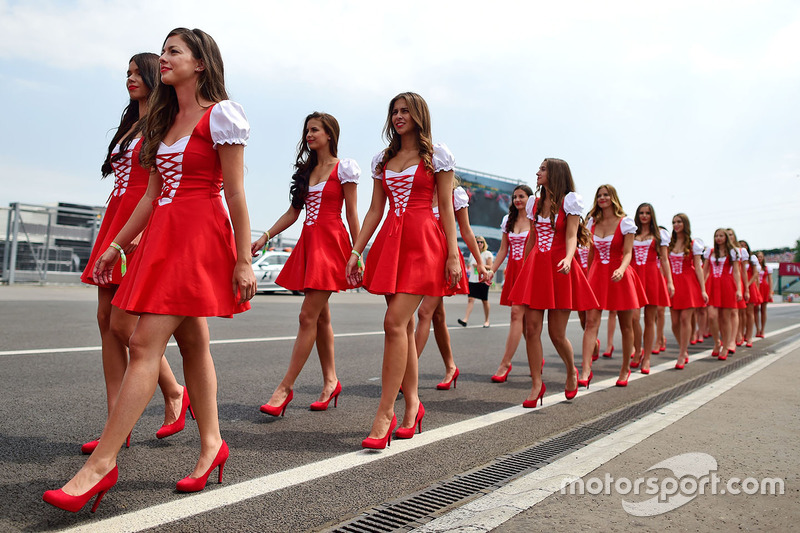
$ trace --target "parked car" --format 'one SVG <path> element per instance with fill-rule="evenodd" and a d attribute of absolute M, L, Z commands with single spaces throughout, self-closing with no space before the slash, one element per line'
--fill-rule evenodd
<path fill-rule="evenodd" d="M 252 267 L 257 281 L 257 292 L 268 292 L 281 291 L 286 289 L 274 283 L 277 278 L 291 253 L 284 251 L 279 251 L 271 250 L 263 253 L 253 259 Z"/>

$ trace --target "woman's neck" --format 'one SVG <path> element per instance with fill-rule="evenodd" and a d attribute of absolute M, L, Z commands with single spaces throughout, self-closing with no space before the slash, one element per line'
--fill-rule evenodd
<path fill-rule="evenodd" d="M 411 131 L 401 135 L 400 141 L 400 151 L 419 152 L 419 146 L 417 132 L 415 131 Z"/>

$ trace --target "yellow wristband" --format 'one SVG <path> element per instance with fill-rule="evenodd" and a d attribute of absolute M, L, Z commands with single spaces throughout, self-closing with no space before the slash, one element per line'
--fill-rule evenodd
<path fill-rule="evenodd" d="M 115 249 L 120 253 L 121 267 L 121 274 L 123 277 L 126 273 L 127 268 L 126 261 L 126 255 L 122 247 L 117 243 L 112 241 L 109 246 Z"/>
<path fill-rule="evenodd" d="M 268 247 L 268 244 L 270 240 L 270 235 L 268 231 L 265 231 L 264 234 L 266 236 L 266 240 L 264 246 L 262 250 L 262 255 L 265 253 Z"/>

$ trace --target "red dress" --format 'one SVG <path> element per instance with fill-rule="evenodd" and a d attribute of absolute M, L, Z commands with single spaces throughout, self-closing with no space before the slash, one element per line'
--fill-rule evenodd
<path fill-rule="evenodd" d="M 762 303 L 762 299 L 758 279 L 748 286 L 749 294 L 749 300 L 746 304 L 759 305 Z M 753 269 L 756 268 L 757 260 L 751 256 L 750 260 L 747 263 L 745 284 L 753 275 Z"/>
<path fill-rule="evenodd" d="M 592 226 L 593 244 L 595 251 L 593 259 L 589 267 L 588 281 L 599 303 L 599 309 L 619 311 L 637 309 L 649 304 L 643 287 L 635 271 L 629 266 L 625 271 L 621 280 L 615 283 L 611 279 L 612 273 L 621 266 L 624 244 L 623 223 L 626 224 L 625 234 L 635 232 L 635 225 L 631 219 L 626 217 L 619 221 L 611 238 L 600 238 L 595 235 L 595 226 Z"/>
<path fill-rule="evenodd" d="M 81 281 L 88 284 L 97 285 L 93 278 L 95 264 L 100 255 L 106 251 L 113 240 L 128 220 L 139 201 L 146 191 L 150 172 L 139 165 L 139 155 L 141 147 L 141 138 L 134 139 L 123 157 L 116 161 L 112 162 L 115 178 L 114 188 L 109 198 L 108 204 L 87 265 L 81 276 Z M 119 285 L 122 279 L 121 268 L 121 261 L 113 268 L 111 285 Z M 112 152 L 112 156 L 119 153 L 120 148 L 119 143 Z M 132 254 L 127 254 L 127 259 L 132 260 Z"/>
<path fill-rule="evenodd" d="M 737 255 L 735 250 L 731 250 L 730 257 L 724 257 L 716 258 L 713 253 L 713 249 L 709 249 L 707 259 L 710 263 L 710 274 L 706 282 L 706 290 L 709 298 L 708 305 L 718 308 L 726 308 L 737 309 L 736 288 L 735 279 L 733 273 L 733 263 L 736 259 Z"/>
<path fill-rule="evenodd" d="M 508 215 L 506 215 L 501 224 L 501 231 L 506 234 L 508 242 L 507 262 L 504 272 L 504 279 L 500 299 L 500 304 L 506 306 L 514 305 L 509 297 L 523 264 L 524 251 L 525 245 L 529 232 L 514 233 L 507 227 Z"/>
<path fill-rule="evenodd" d="M 365 269 L 363 285 L 370 293 L 386 295 L 400 293 L 435 296 L 443 296 L 466 293 L 461 287 L 451 289 L 446 278 L 447 242 L 443 229 L 436 219 L 431 207 L 436 183 L 434 174 L 426 169 L 423 162 L 397 173 L 376 166 L 382 157 L 382 152 L 373 159 L 373 178 L 381 179 L 384 191 L 389 200 L 389 211 L 375 240 L 365 258 Z M 455 161 L 445 146 L 436 144 L 434 148 L 434 172 L 446 171 L 454 168 Z"/>
<path fill-rule="evenodd" d="M 350 256 L 351 242 L 341 217 L 344 198 L 342 183 L 357 183 L 360 171 L 355 161 L 350 159 L 344 159 L 339 161 L 326 181 L 309 188 L 305 202 L 306 216 L 301 235 L 290 256 L 276 279 L 275 283 L 289 290 L 300 291 L 311 289 L 337 292 L 351 287 L 345 278 L 345 268 Z"/>
<path fill-rule="evenodd" d="M 654 237 L 647 241 L 634 241 L 632 266 L 644 288 L 647 299 L 647 305 L 653 305 L 661 307 L 670 307 L 670 299 L 666 282 L 661 270 L 658 252 L 659 245 L 666 245 L 665 240 Z"/>
<path fill-rule="evenodd" d="M 704 307 L 705 303 L 702 296 L 702 290 L 696 274 L 693 259 L 695 255 L 701 255 L 703 251 L 703 247 L 693 240 L 691 252 L 686 254 L 669 252 L 669 259 L 675 292 L 672 302 L 671 308 L 678 310 Z"/>
<path fill-rule="evenodd" d="M 582 201 L 576 193 L 569 193 L 559 207 L 554 230 L 549 219 L 535 216 L 537 198 L 530 197 L 526 209 L 529 218 L 537 218 L 532 224 L 531 238 L 535 239 L 535 244 L 524 262 L 510 295 L 511 301 L 517 305 L 525 305 L 533 309 L 551 309 L 586 310 L 599 308 L 598 302 L 576 258 L 573 256 L 569 274 L 557 273 L 558 263 L 566 257 L 566 226 L 567 214 L 565 204 L 570 203 L 569 214 L 579 214 L 582 209 Z"/>
<path fill-rule="evenodd" d="M 771 291 L 770 278 L 766 275 L 772 273 L 771 267 L 767 266 L 765 268 L 759 271 L 759 288 L 761 295 L 762 299 L 762 303 L 766 303 L 773 302 Z"/>
<path fill-rule="evenodd" d="M 250 309 L 249 302 L 238 304 L 238 295 L 233 294 L 231 281 L 236 259 L 236 251 L 232 227 L 221 197 L 222 173 L 220 161 L 215 147 L 220 143 L 245 144 L 249 134 L 249 126 L 240 105 L 224 100 L 212 106 L 202 117 L 190 135 L 177 141 L 171 147 L 161 143 L 155 163 L 163 181 L 161 195 L 156 201 L 137 253 L 112 303 L 116 306 L 133 314 L 151 313 L 184 316 L 230 316 Z"/>

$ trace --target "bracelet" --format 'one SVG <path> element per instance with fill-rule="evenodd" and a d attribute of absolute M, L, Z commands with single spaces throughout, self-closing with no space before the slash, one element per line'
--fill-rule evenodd
<path fill-rule="evenodd" d="M 264 246 L 262 250 L 262 256 L 267 250 L 267 249 L 270 239 L 270 235 L 268 231 L 265 231 L 264 234 L 266 236 L 266 240 Z"/>
<path fill-rule="evenodd" d="M 356 256 L 360 259 L 362 259 L 362 254 L 360 253 L 354 249 L 352 249 L 350 253 Z"/>
<path fill-rule="evenodd" d="M 126 273 L 127 268 L 126 259 L 126 255 L 122 247 L 117 243 L 112 241 L 109 246 L 115 249 L 120 253 L 121 267 L 121 274 L 123 277 Z"/>

